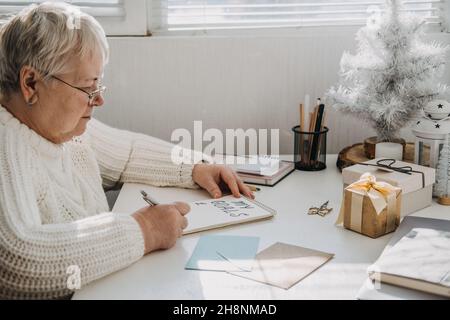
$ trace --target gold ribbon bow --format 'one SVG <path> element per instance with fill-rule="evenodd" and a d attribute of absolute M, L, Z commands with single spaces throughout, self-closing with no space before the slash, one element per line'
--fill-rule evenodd
<path fill-rule="evenodd" d="M 393 231 L 395 229 L 396 211 L 396 198 L 401 189 L 384 182 L 377 182 L 376 177 L 369 173 L 364 173 L 360 178 L 360 180 L 348 186 L 345 190 L 352 191 L 351 220 L 351 229 L 360 232 L 362 227 L 362 211 L 363 197 L 368 196 L 378 216 L 387 206 L 387 220 L 386 233 Z M 343 223 L 344 215 L 344 198 L 343 200 L 339 216 L 336 224 L 340 224 Z"/>

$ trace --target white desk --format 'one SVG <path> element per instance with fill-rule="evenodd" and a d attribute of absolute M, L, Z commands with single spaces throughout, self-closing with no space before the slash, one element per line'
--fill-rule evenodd
<path fill-rule="evenodd" d="M 155 252 L 144 257 L 134 265 L 92 283 L 75 293 L 74 299 L 262 299 L 354 299 L 366 278 L 366 268 L 375 261 L 392 235 L 386 235 L 375 240 L 334 225 L 338 214 L 342 198 L 342 186 L 341 175 L 335 164 L 337 156 L 327 155 L 327 170 L 316 172 L 295 171 L 274 187 L 261 187 L 262 191 L 255 193 L 258 199 L 277 210 L 278 214 L 273 219 L 183 236 L 171 250 Z M 281 289 L 220 272 L 185 270 L 184 266 L 192 253 L 199 237 L 204 234 L 221 234 L 260 236 L 260 251 L 276 242 L 283 242 L 311 248 L 335 254 L 335 258 L 306 278 L 288 290 Z M 169 201 L 180 200 L 191 201 L 207 196 L 203 193 L 169 188 L 158 188 L 158 194 L 153 195 L 159 199 Z M 434 203 L 432 206 L 418 212 L 413 215 L 445 219 L 450 219 L 450 209 Z M 308 208 L 312 205 L 319 205 L 328 199 L 334 211 L 325 217 L 307 215 Z"/>

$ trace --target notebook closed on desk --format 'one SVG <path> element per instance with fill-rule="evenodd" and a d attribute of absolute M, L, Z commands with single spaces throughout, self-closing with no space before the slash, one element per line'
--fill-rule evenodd
<path fill-rule="evenodd" d="M 367 300 L 405 299 L 441 299 L 444 297 L 438 295 L 423 291 L 419 288 L 410 286 L 408 288 L 400 278 L 400 280 L 403 284 L 403 286 L 396 285 L 393 283 L 389 284 L 385 281 L 380 284 L 374 284 L 370 278 L 362 286 L 358 294 L 358 299 Z M 450 232 L 450 220 L 434 219 L 421 217 L 407 216 L 402 221 L 400 225 L 394 234 L 383 252 L 379 258 L 381 262 L 383 258 L 403 237 L 416 228 L 426 228 Z"/>
<path fill-rule="evenodd" d="M 140 190 L 143 190 L 161 203 L 169 203 L 175 201 L 185 201 L 189 203 L 191 210 L 186 216 L 188 220 L 188 227 L 184 230 L 183 234 L 188 234 L 218 228 L 272 218 L 276 213 L 276 211 L 258 201 L 244 197 L 236 198 L 233 196 L 227 196 L 217 199 L 208 198 L 207 194 L 202 190 L 194 190 L 175 188 L 160 188 L 141 184 L 125 183 L 113 208 L 113 212 L 127 213 L 131 214 L 138 209 L 147 206 L 140 194 Z"/>
<path fill-rule="evenodd" d="M 369 267 L 369 275 L 372 280 L 379 280 L 382 282 L 438 295 L 444 296 L 450 299 L 450 232 L 439 230 L 423 228 L 414 228 L 378 259 L 373 266 Z"/>
<path fill-rule="evenodd" d="M 249 183 L 260 185 L 269 186 L 274 186 L 280 181 L 288 175 L 295 170 L 295 166 L 294 162 L 284 161 L 282 159 L 276 169 L 272 168 L 263 169 L 259 175 L 257 172 L 252 172 L 251 167 L 239 166 L 233 167 L 236 171 L 238 175 L 244 182 Z"/>
<path fill-rule="evenodd" d="M 253 155 L 247 156 L 237 156 L 220 154 L 216 154 L 213 160 L 217 163 L 222 163 L 231 167 L 244 182 L 264 186 L 274 186 L 295 170 L 295 163 L 291 161 L 282 160 L 277 156 L 257 156 Z"/>

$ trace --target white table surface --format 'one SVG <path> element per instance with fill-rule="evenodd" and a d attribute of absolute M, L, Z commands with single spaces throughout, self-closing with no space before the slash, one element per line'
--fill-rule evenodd
<path fill-rule="evenodd" d="M 151 253 L 129 267 L 89 284 L 75 293 L 73 299 L 261 299 L 355 299 L 359 290 L 366 278 L 366 268 L 375 261 L 392 235 L 386 235 L 376 239 L 370 238 L 334 225 L 338 215 L 342 197 L 342 184 L 341 175 L 335 164 L 337 155 L 327 155 L 327 170 L 313 172 L 295 171 L 274 187 L 261 187 L 262 191 L 256 192 L 257 199 L 277 210 L 277 214 L 273 219 L 219 229 L 183 236 L 174 247 L 168 250 Z M 200 236 L 206 234 L 244 235 L 260 237 L 259 251 L 277 242 L 282 242 L 301 246 L 336 254 L 333 259 L 288 290 L 278 288 L 221 272 L 185 270 L 184 267 L 195 247 Z M 197 191 L 173 188 L 158 188 L 153 196 L 162 202 L 175 200 L 192 201 L 207 196 L 203 191 Z M 450 208 L 439 205 L 433 201 L 433 205 L 412 215 L 444 219 L 450 219 Z M 318 206 L 327 200 L 331 201 L 329 205 L 335 209 L 325 217 L 307 215 L 307 209 L 313 205 Z"/>

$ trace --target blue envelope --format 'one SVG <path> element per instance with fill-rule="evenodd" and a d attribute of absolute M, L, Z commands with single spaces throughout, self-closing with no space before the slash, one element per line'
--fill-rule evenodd
<path fill-rule="evenodd" d="M 221 271 L 251 271 L 255 256 L 258 249 L 259 241 L 258 237 L 219 235 L 208 235 L 201 236 L 191 256 L 184 269 L 198 270 Z"/>

